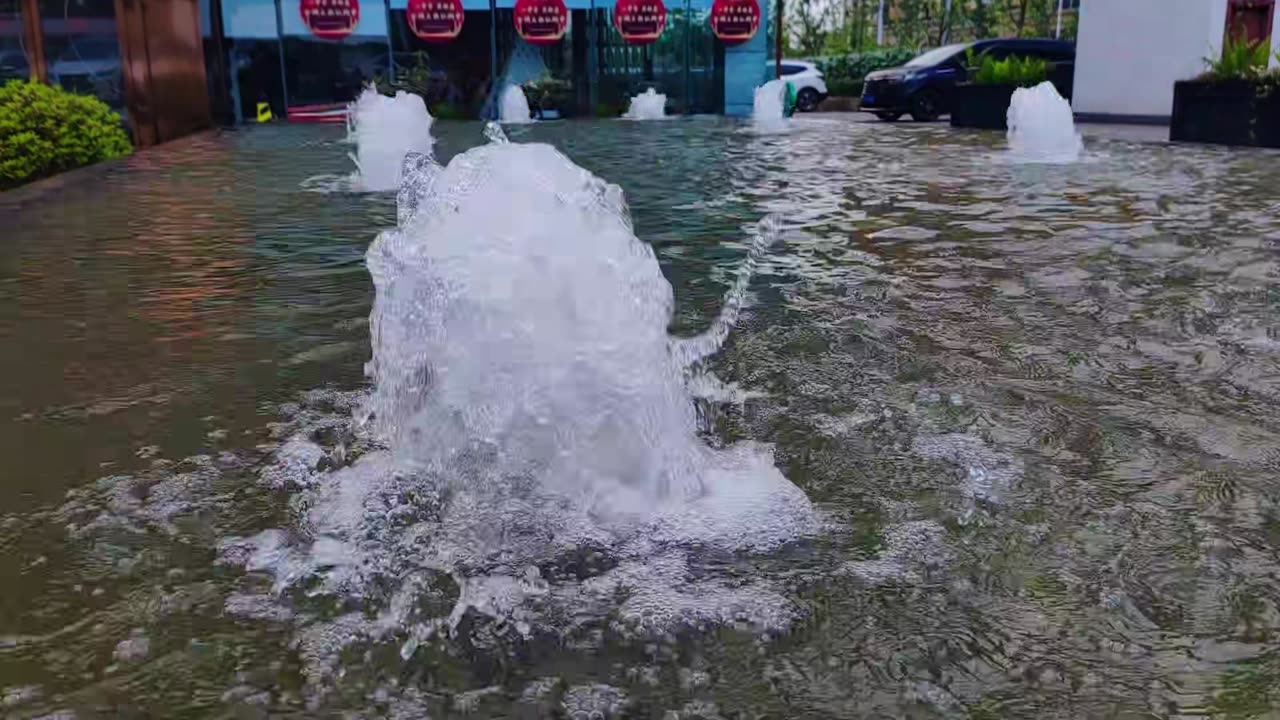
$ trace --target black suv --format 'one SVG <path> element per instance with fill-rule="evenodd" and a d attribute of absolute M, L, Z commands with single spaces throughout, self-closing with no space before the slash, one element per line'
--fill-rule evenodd
<path fill-rule="evenodd" d="M 861 99 L 861 109 L 875 113 L 881 120 L 892 121 L 909 112 L 916 121 L 931 121 L 949 112 L 952 92 L 955 85 L 967 79 L 966 56 L 971 49 L 978 58 L 989 56 L 998 61 L 1012 55 L 1041 58 L 1049 62 L 1049 78 L 1064 98 L 1071 100 L 1074 68 L 1075 48 L 1074 43 L 1039 39 L 995 39 L 943 46 L 926 52 L 900 67 L 872 72 L 866 76 Z"/>

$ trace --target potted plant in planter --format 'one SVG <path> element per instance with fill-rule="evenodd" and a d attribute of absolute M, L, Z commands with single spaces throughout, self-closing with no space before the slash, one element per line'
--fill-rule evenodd
<path fill-rule="evenodd" d="M 1020 87 L 1034 87 L 1048 78 L 1048 65 L 1043 59 L 1013 55 L 1003 60 L 996 60 L 988 56 L 982 58 L 975 68 L 974 59 L 970 51 L 969 62 L 971 77 L 969 82 L 955 86 L 950 117 L 952 126 L 989 129 L 1007 129 L 1007 113 L 1013 92 Z"/>
<path fill-rule="evenodd" d="M 1175 82 L 1170 132 L 1170 140 L 1249 146 L 1280 147 L 1280 73 L 1267 70 L 1269 47 L 1265 42 L 1228 41 L 1219 59 L 1206 59 L 1208 70 L 1196 79 Z"/>

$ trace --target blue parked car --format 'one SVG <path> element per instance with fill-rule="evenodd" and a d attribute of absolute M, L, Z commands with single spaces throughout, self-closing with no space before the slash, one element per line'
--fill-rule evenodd
<path fill-rule="evenodd" d="M 894 121 L 908 112 L 916 121 L 931 121 L 949 113 L 952 92 L 956 84 L 967 79 L 966 56 L 970 49 L 979 57 L 987 56 L 1000 60 L 1013 55 L 1042 58 L 1049 63 L 1049 78 L 1064 98 L 1071 100 L 1074 70 L 1075 48 L 1074 43 L 1052 40 L 1015 38 L 987 40 L 943 46 L 926 52 L 900 67 L 872 72 L 865 77 L 860 107 L 886 121 Z"/>

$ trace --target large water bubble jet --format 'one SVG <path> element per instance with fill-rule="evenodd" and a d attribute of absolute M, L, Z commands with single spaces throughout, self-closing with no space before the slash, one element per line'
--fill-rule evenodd
<path fill-rule="evenodd" d="M 1046 80 L 1033 88 L 1019 88 L 1014 91 L 1007 114 L 1007 136 L 1010 149 L 1015 161 L 1052 164 L 1076 162 L 1083 150 L 1083 142 L 1074 125 L 1074 118 L 1070 104 L 1060 96 L 1052 83 Z"/>
<path fill-rule="evenodd" d="M 403 160 L 411 153 L 430 153 L 434 142 L 431 131 L 433 120 L 420 96 L 400 91 L 392 98 L 381 94 L 371 85 L 348 108 L 348 138 L 357 148 L 351 158 L 358 168 L 352 179 L 352 186 L 359 190 L 378 192 L 394 190 L 401 185 Z"/>
<path fill-rule="evenodd" d="M 499 101 L 499 117 L 501 122 L 509 124 L 533 123 L 530 107 L 526 95 L 520 86 L 513 84 L 508 84 L 503 88 Z"/>
<path fill-rule="evenodd" d="M 788 126 L 785 110 L 787 87 L 787 82 L 780 79 L 773 79 L 754 90 L 752 119 L 753 127 L 756 132 L 768 133 L 781 132 L 786 130 Z"/>
<path fill-rule="evenodd" d="M 636 95 L 630 99 L 628 108 L 622 117 L 631 120 L 660 120 L 667 118 L 665 109 L 667 98 L 666 94 L 657 93 L 655 89 L 651 87 L 644 92 Z"/>
<path fill-rule="evenodd" d="M 770 576 L 720 576 L 701 555 L 750 557 L 817 531 L 820 524 L 805 494 L 774 468 L 770 448 L 747 441 L 714 450 L 700 439 L 691 382 L 703 361 L 718 351 L 737 319 L 755 264 L 780 232 L 775 217 L 762 221 L 716 321 L 695 339 L 668 335 L 675 300 L 651 247 L 635 237 L 621 189 L 594 176 L 548 145 L 509 143 L 498 125 L 489 125 L 489 144 L 464 152 L 442 167 L 427 153 L 405 158 L 397 227 L 379 234 L 366 255 L 376 292 L 371 324 L 373 390 L 357 411 L 364 445 L 374 448 L 343 468 L 307 473 L 296 489 L 297 532 L 271 531 L 225 544 L 247 567 L 275 575 L 276 593 L 351 599 L 374 620 L 346 615 L 301 635 L 341 638 L 340 643 L 395 641 L 406 658 L 433 635 L 459 632 L 465 617 L 493 618 L 496 626 L 521 636 L 572 632 L 557 623 L 603 623 L 642 636 L 735 621 L 781 630 L 799 611 Z"/>

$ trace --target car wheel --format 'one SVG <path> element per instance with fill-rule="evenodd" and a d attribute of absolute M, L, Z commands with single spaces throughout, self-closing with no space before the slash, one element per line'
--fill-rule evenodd
<path fill-rule="evenodd" d="M 939 96 L 936 91 L 926 90 L 917 94 L 912 100 L 911 115 L 914 120 L 920 122 L 936 121 L 941 113 Z"/>
<path fill-rule="evenodd" d="M 874 114 L 881 120 L 888 122 L 892 122 L 896 121 L 901 117 L 901 113 L 893 112 L 878 112 Z"/>
<path fill-rule="evenodd" d="M 796 100 L 796 109 L 803 112 L 810 112 L 816 110 L 819 103 L 819 94 L 814 88 L 804 88 L 798 94 Z"/>

